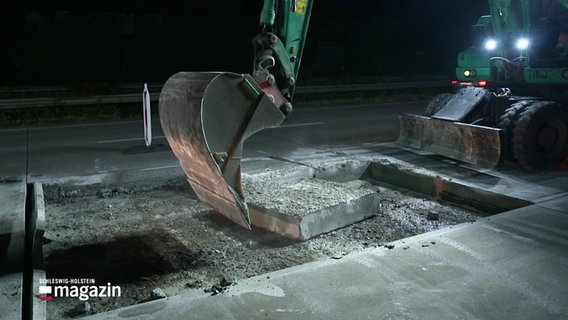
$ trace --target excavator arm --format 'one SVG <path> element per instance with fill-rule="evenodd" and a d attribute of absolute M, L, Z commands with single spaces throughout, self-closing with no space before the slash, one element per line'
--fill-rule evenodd
<path fill-rule="evenodd" d="M 159 101 L 159 107 L 161 124 L 171 149 L 177 158 L 199 200 L 243 227 L 250 229 L 251 222 L 241 182 L 241 160 L 243 144 L 246 138 L 265 128 L 278 126 L 292 110 L 292 99 L 306 37 L 313 0 L 265 0 L 260 17 L 260 33 L 252 39 L 255 51 L 252 75 L 226 72 L 179 72 L 171 76 L 163 86 Z"/>
<path fill-rule="evenodd" d="M 266 0 L 262 9 L 260 19 L 261 32 L 252 40 L 255 49 L 253 75 L 256 81 L 263 87 L 270 86 L 275 83 L 278 89 L 289 103 L 279 106 L 286 115 L 291 111 L 291 103 L 306 37 L 313 0 L 302 0 L 288 1 Z"/>

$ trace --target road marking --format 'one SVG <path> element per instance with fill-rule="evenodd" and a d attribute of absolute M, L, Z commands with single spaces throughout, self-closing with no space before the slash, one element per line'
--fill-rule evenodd
<path fill-rule="evenodd" d="M 97 144 L 113 143 L 120 142 L 133 141 L 142 140 L 146 140 L 143 138 L 127 138 L 123 139 L 107 140 L 105 140 L 97 141 Z M 157 136 L 153 139 L 165 138 L 165 136 Z"/>
<path fill-rule="evenodd" d="M 65 128 L 86 127 L 104 126 L 111 125 L 120 125 L 122 126 L 129 123 L 140 123 L 140 120 L 116 120 L 118 121 L 95 122 L 76 123 L 72 124 L 65 124 L 59 125 L 55 124 L 51 125 L 31 126 L 28 128 L 23 128 L 23 130 L 49 130 Z M 158 123 L 161 121 L 158 119 L 152 119 L 152 122 L 156 122 Z"/>
<path fill-rule="evenodd" d="M 276 127 L 266 128 L 269 129 L 273 129 L 284 128 L 295 127 L 308 126 L 321 125 L 324 123 L 322 122 L 314 122 L 310 123 L 304 123 L 287 125 L 283 125 Z"/>
<path fill-rule="evenodd" d="M 141 169 L 141 171 L 147 171 L 163 169 L 174 168 L 178 168 L 181 166 L 178 164 L 173 165 L 162 166 L 147 168 Z"/>
<path fill-rule="evenodd" d="M 348 109 L 360 108 L 379 107 L 385 107 L 390 106 L 415 104 L 422 105 L 426 105 L 430 100 L 417 100 L 415 101 L 410 101 L 388 102 L 367 103 L 347 105 L 327 106 L 305 106 L 303 109 L 302 106 L 297 106 L 294 112 L 314 110 L 315 111 L 327 110 Z"/>

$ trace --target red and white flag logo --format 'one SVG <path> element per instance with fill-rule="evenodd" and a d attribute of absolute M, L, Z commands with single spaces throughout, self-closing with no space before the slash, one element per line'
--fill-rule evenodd
<path fill-rule="evenodd" d="M 39 286 L 39 299 L 43 301 L 45 301 L 52 300 L 52 295 L 51 297 L 52 291 L 52 290 L 51 286 Z"/>

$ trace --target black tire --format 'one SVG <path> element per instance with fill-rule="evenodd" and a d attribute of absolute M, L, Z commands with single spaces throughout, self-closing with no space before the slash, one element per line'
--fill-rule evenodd
<path fill-rule="evenodd" d="M 424 114 L 425 116 L 430 117 L 438 112 L 454 95 L 450 93 L 444 93 L 436 96 L 429 102 L 425 109 Z"/>
<path fill-rule="evenodd" d="M 504 130 L 503 139 L 503 145 L 504 159 L 507 161 L 515 162 L 513 155 L 512 137 L 513 133 L 513 128 L 515 127 L 519 117 L 522 112 L 533 103 L 536 102 L 533 100 L 522 100 L 514 103 L 508 108 L 505 111 L 501 116 L 496 126 L 496 127 Z"/>
<path fill-rule="evenodd" d="M 568 156 L 568 106 L 562 105 L 558 103 L 549 101 L 535 101 L 531 106 L 522 111 L 513 130 L 513 153 L 519 164 L 524 167 L 540 171 L 554 168 L 561 164 Z"/>

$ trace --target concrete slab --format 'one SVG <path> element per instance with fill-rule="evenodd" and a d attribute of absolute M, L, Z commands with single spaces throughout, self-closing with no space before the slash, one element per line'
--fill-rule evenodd
<path fill-rule="evenodd" d="M 99 183 L 110 184 L 115 184 L 130 183 L 143 180 L 146 185 L 159 185 L 163 184 L 168 180 L 185 176 L 179 164 L 176 165 L 144 169 L 135 169 L 116 171 L 112 172 L 89 175 L 70 176 L 58 178 L 47 178 L 45 177 L 37 178 L 33 181 L 42 183 L 46 185 L 54 184 L 65 185 L 87 185 Z"/>
<path fill-rule="evenodd" d="M 568 191 L 568 171 L 535 173 L 515 167 L 507 167 L 500 170 L 494 170 L 478 168 L 428 153 L 402 148 L 394 143 L 375 143 L 362 146 L 341 148 L 336 151 L 363 160 L 377 161 L 372 159 L 387 158 L 404 164 L 408 166 L 412 166 L 458 183 L 466 185 L 471 185 L 492 193 L 505 195 L 512 198 L 519 199 L 534 203 L 547 199 L 553 195 L 560 195 Z"/>
<path fill-rule="evenodd" d="M 271 192 L 271 197 L 275 202 L 261 204 L 251 200 L 249 207 L 252 225 L 286 236 L 293 239 L 306 240 L 321 234 L 335 230 L 376 215 L 380 203 L 374 187 L 359 180 L 352 183 L 338 183 L 317 179 L 308 179 L 279 190 L 278 194 Z M 316 190 L 325 189 L 327 197 L 320 197 Z M 274 206 L 274 204 L 284 205 L 286 210 Z M 361 184 L 357 189 L 352 188 L 354 183 Z"/>
<path fill-rule="evenodd" d="M 565 319 L 568 315 L 568 288 L 564 285 L 568 280 L 568 236 L 565 214 L 533 205 L 484 219 L 394 242 L 394 249 L 375 248 L 348 255 L 341 259 L 315 262 L 240 281 L 224 293 L 210 296 L 194 292 L 88 317 L 86 319 L 292 319 L 417 319 Z M 568 203 L 565 196 L 562 203 Z"/>
<path fill-rule="evenodd" d="M 23 274 L 19 272 L 17 273 L 13 273 L 0 275 L 0 310 L 2 319 L 21 319 L 22 292 Z"/>
<path fill-rule="evenodd" d="M 568 204 L 566 200 L 567 197 L 568 199 L 568 192 L 557 195 L 552 196 L 548 199 L 537 203 L 538 206 L 541 207 L 549 209 L 568 214 Z"/>
<path fill-rule="evenodd" d="M 489 214 L 494 214 L 529 205 L 531 202 L 524 199 L 518 198 L 499 192 L 488 190 L 474 181 L 466 181 L 438 173 L 438 172 L 414 166 L 402 161 L 393 158 L 376 156 L 371 164 L 368 176 L 372 179 L 387 183 L 410 190 L 422 193 L 466 208 L 483 212 Z"/>
<path fill-rule="evenodd" d="M 40 281 L 44 281 L 47 278 L 45 270 L 39 269 L 34 269 L 33 274 L 33 279 L 32 283 L 33 287 L 32 289 L 33 293 L 32 308 L 32 314 L 33 320 L 42 320 L 47 318 L 47 308 L 46 301 L 43 301 L 36 297 L 40 297 L 39 289 L 40 285 Z"/>
<path fill-rule="evenodd" d="M 26 204 L 26 194 L 28 190 L 24 181 L 17 183 L 0 183 L 0 190 L 0 245 L 0 314 L 2 319 L 20 319 L 24 313 L 22 306 L 29 303 L 32 310 L 33 319 L 46 319 L 46 303 L 25 295 L 24 284 L 30 285 L 33 293 L 38 294 L 40 279 L 47 278 L 43 269 L 42 239 L 45 229 L 45 210 L 42 184 L 36 183 L 33 189 L 33 200 Z M 33 261 L 28 262 L 34 267 L 26 265 L 27 259 L 25 255 L 26 249 L 25 245 L 26 229 L 25 222 L 27 205 L 32 206 L 33 213 L 31 218 L 35 220 L 30 227 L 34 230 L 32 256 Z M 32 270 L 31 279 L 24 280 L 27 270 Z"/>
<path fill-rule="evenodd" d="M 22 270 L 24 256 L 25 222 L 26 185 L 24 181 L 9 183 L 0 183 L 0 274 L 4 274 L 13 272 L 17 272 Z"/>
<path fill-rule="evenodd" d="M 0 183 L 0 305 L 1 315 L 7 319 L 19 319 L 21 315 L 25 241 L 25 214 L 26 186 L 24 181 L 10 183 Z"/>
<path fill-rule="evenodd" d="M 285 236 L 293 239 L 304 240 L 354 223 L 376 215 L 379 204 L 376 187 L 359 179 L 366 170 L 368 163 L 343 159 L 343 162 L 331 163 L 293 164 L 289 162 L 287 166 L 276 170 L 262 171 L 251 174 L 243 174 L 242 180 L 251 219 L 253 225 Z M 336 177 L 340 181 L 328 180 Z"/>
<path fill-rule="evenodd" d="M 36 182 L 33 189 L 34 193 L 34 204 L 35 228 L 32 253 L 33 265 L 33 275 L 31 283 L 32 287 L 32 318 L 35 320 L 39 320 L 46 319 L 47 315 L 46 302 L 39 299 L 39 292 L 40 282 L 47 278 L 44 268 L 43 253 L 43 236 L 45 232 L 46 221 L 45 220 L 45 205 L 43 187 L 41 183 Z"/>

